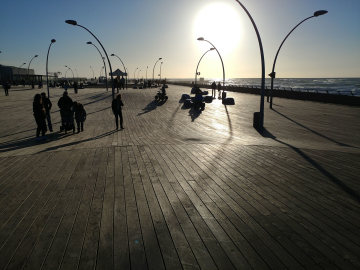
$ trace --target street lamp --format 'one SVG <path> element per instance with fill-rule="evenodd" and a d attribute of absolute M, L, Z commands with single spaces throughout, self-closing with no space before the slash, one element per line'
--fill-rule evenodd
<path fill-rule="evenodd" d="M 52 39 L 50 44 L 49 47 L 47 55 L 46 66 L 46 72 L 47 82 L 47 86 L 48 98 L 50 98 L 49 91 L 48 75 L 48 58 L 51 45 L 57 41 L 54 39 Z"/>
<path fill-rule="evenodd" d="M 253 126 L 261 130 L 263 129 L 264 119 L 264 108 L 265 78 L 265 65 L 263 49 L 261 38 L 256 25 L 253 19 L 250 14 L 247 10 L 239 0 L 235 0 L 244 10 L 247 14 L 251 21 L 255 30 L 258 40 L 260 51 L 261 57 L 262 71 L 261 90 L 260 111 L 261 112 L 256 112 L 254 113 Z"/>
<path fill-rule="evenodd" d="M 222 64 L 223 74 L 223 93 L 225 89 L 225 73 L 223 61 L 221 56 L 219 52 L 213 44 L 207 40 L 206 40 L 202 37 L 201 37 L 196 40 L 201 41 L 206 41 L 213 46 L 213 47 L 217 52 L 220 58 Z"/>
<path fill-rule="evenodd" d="M 19 68 L 20 70 L 22 66 L 26 64 L 27 63 L 23 63 L 18 69 L 18 78 L 19 76 Z M 0 51 L 0 53 L 1 53 L 1 52 Z"/>
<path fill-rule="evenodd" d="M 113 74 L 111 64 L 106 51 L 101 43 L 92 32 L 91 32 L 86 28 L 80 25 L 79 26 L 75 20 L 66 20 L 65 22 L 72 25 L 81 27 L 88 31 L 99 43 L 104 51 L 110 68 L 110 73 Z M 111 76 L 112 88 L 112 97 L 114 100 L 114 87 L 113 76 Z"/>
<path fill-rule="evenodd" d="M 92 45 L 96 48 L 101 56 L 102 60 L 103 60 L 103 64 L 105 68 L 105 72 L 107 75 L 106 67 L 104 59 L 105 59 L 102 55 L 100 51 L 97 46 L 93 44 L 93 43 L 89 41 L 88 43 L 87 41 L 87 44 Z M 106 88 L 108 92 L 107 76 L 106 74 L 105 78 L 106 76 Z"/>
<path fill-rule="evenodd" d="M 162 62 L 161 61 L 160 68 L 160 85 L 161 83 L 161 65 L 164 63 Z"/>
<path fill-rule="evenodd" d="M 76 68 L 75 71 L 77 75 L 77 82 L 78 80 L 78 74 Z"/>
<path fill-rule="evenodd" d="M 140 79 L 139 74 L 141 70 L 139 70 L 138 73 L 138 78 L 140 82 Z"/>
<path fill-rule="evenodd" d="M 200 63 L 200 62 L 207 52 L 214 50 L 215 50 L 215 48 L 211 48 L 203 54 L 199 61 L 196 69 L 195 80 L 195 85 L 197 84 L 197 80 L 198 70 L 197 72 L 198 68 L 198 67 Z"/>
<path fill-rule="evenodd" d="M 268 75 L 271 77 L 271 81 L 270 100 L 270 107 L 272 110 L 273 96 L 273 82 L 276 74 L 274 70 L 275 70 L 275 66 L 278 55 L 281 48 L 283 44 L 290 34 L 301 24 L 305 21 L 311 18 L 320 16 L 325 14 L 329 11 L 323 10 L 319 10 L 314 13 L 313 16 L 311 16 L 305 19 L 295 26 L 288 34 L 284 39 L 280 45 L 280 46 L 276 54 L 273 64 L 272 72 Z"/>
<path fill-rule="evenodd" d="M 38 57 L 38 55 L 35 55 L 31 60 L 28 66 L 28 71 L 27 76 L 30 83 L 29 74 L 29 68 L 31 63 L 34 58 Z"/>
<path fill-rule="evenodd" d="M 93 80 L 94 78 L 94 72 L 92 67 L 90 65 L 91 70 L 92 68 L 93 76 Z"/>
<path fill-rule="evenodd" d="M 135 73 L 138 68 L 136 68 L 134 72 L 134 80 L 136 83 Z"/>
<path fill-rule="evenodd" d="M 146 82 L 147 80 L 147 71 L 148 67 L 147 65 L 146 74 Z"/>
<path fill-rule="evenodd" d="M 120 60 L 123 65 L 124 69 L 124 72 L 127 73 L 126 68 L 124 64 L 120 58 L 116 55 L 115 54 L 111 54 L 111 56 L 115 56 Z M 128 74 L 126 77 L 126 90 L 127 88 L 127 80 Z"/>
<path fill-rule="evenodd" d="M 72 73 L 73 77 L 73 82 L 74 80 L 74 74 L 71 68 L 67 66 L 65 64 L 65 67 L 68 67 L 68 71 L 67 69 L 68 72 L 69 68 Z M 66 75 L 67 71 L 65 74 L 65 79 L 66 77 Z"/>
<path fill-rule="evenodd" d="M 153 83 L 154 81 L 154 70 L 156 65 L 158 61 L 162 59 L 163 58 L 159 58 L 156 62 L 153 69 Z"/>
<path fill-rule="evenodd" d="M 103 73 L 104 66 L 103 66 L 100 71 L 100 77 L 102 76 L 102 71 Z M 99 78 L 99 83 L 100 81 L 100 80 Z"/>

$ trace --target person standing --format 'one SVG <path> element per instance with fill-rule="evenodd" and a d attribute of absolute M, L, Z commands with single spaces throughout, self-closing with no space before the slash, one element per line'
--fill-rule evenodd
<path fill-rule="evenodd" d="M 216 98 L 215 97 L 216 85 L 215 80 L 212 84 L 212 97 Z"/>
<path fill-rule="evenodd" d="M 121 81 L 121 85 L 120 90 L 122 88 L 124 91 L 125 84 L 125 80 L 123 76 L 122 75 Z"/>
<path fill-rule="evenodd" d="M 5 79 L 3 82 L 3 87 L 5 92 L 5 96 L 8 96 L 9 94 L 10 85 Z"/>
<path fill-rule="evenodd" d="M 78 92 L 78 87 L 77 82 L 74 82 L 73 86 L 74 90 L 74 93 L 77 94 Z"/>
<path fill-rule="evenodd" d="M 119 93 L 113 101 L 112 104 L 112 110 L 115 116 L 116 128 L 117 131 L 118 129 L 118 119 L 120 116 L 120 128 L 124 130 L 123 123 L 122 108 L 120 107 L 124 106 L 123 102 L 122 101 L 122 95 L 120 94 Z"/>
<path fill-rule="evenodd" d="M 45 109 L 46 115 L 48 126 L 50 132 L 53 132 L 52 127 L 50 112 L 51 108 L 52 108 L 52 104 L 49 98 L 46 97 L 46 93 L 44 92 L 42 92 L 41 95 L 42 99 L 42 103 L 43 103 Z"/>
<path fill-rule="evenodd" d="M 217 86 L 218 88 L 218 94 L 219 96 L 218 97 L 220 100 L 221 96 L 221 83 L 219 82 Z"/>
<path fill-rule="evenodd" d="M 43 139 L 47 139 L 47 137 L 45 135 L 45 134 L 47 130 L 45 119 L 46 117 L 46 112 L 42 102 L 42 98 L 40 94 L 36 94 L 34 97 L 33 108 L 34 117 L 37 125 L 36 138 L 37 141 L 39 141 Z M 42 137 L 40 137 L 40 130 L 42 133 Z"/>
<path fill-rule="evenodd" d="M 84 131 L 84 126 L 83 126 L 86 119 L 86 112 L 82 104 L 77 102 L 74 102 L 73 105 L 73 110 L 75 115 L 75 119 L 77 124 L 77 129 L 78 133 L 80 132 L 80 128 L 81 126 L 81 131 Z"/>

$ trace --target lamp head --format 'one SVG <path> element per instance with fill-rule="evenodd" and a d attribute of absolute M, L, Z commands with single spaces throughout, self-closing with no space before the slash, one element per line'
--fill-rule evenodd
<path fill-rule="evenodd" d="M 316 11 L 314 14 L 315 17 L 326 14 L 327 13 L 329 12 L 325 10 L 318 10 L 320 11 Z"/>
<path fill-rule="evenodd" d="M 111 56 L 116 56 L 113 54 L 111 54 Z"/>
<path fill-rule="evenodd" d="M 77 24 L 78 23 L 74 20 L 66 20 L 65 22 L 72 25 L 76 26 Z"/>
<path fill-rule="evenodd" d="M 23 63 L 23 65 L 25 64 L 27 63 Z"/>
<path fill-rule="evenodd" d="M 215 50 L 215 48 L 210 48 L 210 50 Z"/>
<path fill-rule="evenodd" d="M 92 43 L 93 42 L 88 41 L 90 42 L 88 42 L 86 43 L 91 45 Z"/>
<path fill-rule="evenodd" d="M 66 64 L 65 67 L 67 67 Z"/>
<path fill-rule="evenodd" d="M 35 55 L 35 57 L 38 57 L 38 55 Z"/>
<path fill-rule="evenodd" d="M 204 41 L 204 38 L 202 37 L 200 37 L 196 40 L 200 41 Z"/>
<path fill-rule="evenodd" d="M 56 42 L 56 40 L 54 39 L 52 39 L 51 42 L 52 43 Z"/>
<path fill-rule="evenodd" d="M 160 61 L 162 58 L 159 58 Z"/>

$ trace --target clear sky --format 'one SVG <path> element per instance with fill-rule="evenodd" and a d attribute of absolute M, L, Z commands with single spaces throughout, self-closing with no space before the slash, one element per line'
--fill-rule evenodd
<path fill-rule="evenodd" d="M 249 17 L 235 0 L 151 0 L 63 0 L 59 1 L 39 0 L 5 1 L 1 4 L 0 64 L 18 66 L 26 62 L 25 68 L 35 54 L 40 55 L 30 63 L 37 74 L 46 74 L 46 57 L 51 38 L 57 41 L 52 45 L 49 58 L 49 72 L 61 71 L 63 76 L 66 71 L 65 65 L 69 66 L 82 77 L 92 77 L 91 65 L 97 78 L 100 74 L 102 61 L 96 47 L 86 44 L 89 40 L 101 49 L 95 39 L 84 29 L 66 24 L 65 20 L 72 19 L 92 31 L 102 43 L 108 54 L 113 70 L 119 68 L 123 70 L 121 62 L 117 58 L 109 56 L 113 53 L 120 57 L 129 71 L 130 77 L 139 76 L 151 78 L 154 65 L 159 57 L 164 58 L 156 64 L 155 77 L 159 74 L 161 61 L 162 78 L 193 78 L 197 64 L 203 54 L 211 47 L 209 43 L 196 40 L 201 36 L 210 41 L 219 51 L 223 59 L 227 78 L 261 78 L 261 62 L 258 41 Z M 266 74 L 270 73 L 276 52 L 282 41 L 295 25 L 318 10 L 328 10 L 327 14 L 307 20 L 296 29 L 285 42 L 279 54 L 275 69 L 278 78 L 360 77 L 360 0 L 241 0 L 254 19 L 260 33 L 265 53 Z M 202 78 L 222 77 L 222 69 L 220 59 L 214 50 L 204 56 L 199 67 Z"/>

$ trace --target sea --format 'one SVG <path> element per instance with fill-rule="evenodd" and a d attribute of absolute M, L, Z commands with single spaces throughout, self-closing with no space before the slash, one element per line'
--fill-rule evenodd
<path fill-rule="evenodd" d="M 302 91 L 347 95 L 360 96 L 360 78 L 274 78 L 274 89 L 277 89 L 293 91 Z M 261 78 L 229 78 L 225 80 L 225 85 L 239 86 L 256 87 L 261 87 Z M 198 83 L 203 84 L 211 84 L 214 80 L 216 83 L 221 82 L 222 85 L 222 78 L 198 78 Z M 176 82 L 187 83 L 191 84 L 194 80 L 194 78 L 188 78 L 184 79 L 167 79 L 168 82 Z M 265 85 L 269 90 L 271 86 L 271 78 L 265 78 Z"/>

